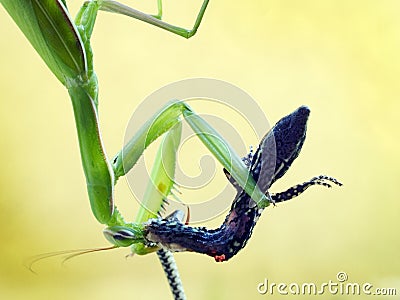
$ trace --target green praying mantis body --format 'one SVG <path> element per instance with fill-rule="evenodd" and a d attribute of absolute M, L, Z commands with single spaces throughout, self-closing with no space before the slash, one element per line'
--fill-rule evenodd
<path fill-rule="evenodd" d="M 115 1 L 105 0 L 94 0 L 85 2 L 73 22 L 69 14 L 65 0 L 1 0 L 2 4 L 56 77 L 67 89 L 71 99 L 74 113 L 82 162 L 92 211 L 96 219 L 107 226 L 104 232 L 107 239 L 117 247 L 132 246 L 132 253 L 144 254 L 159 250 L 158 246 L 150 247 L 144 244 L 143 223 L 160 212 L 164 199 L 169 195 L 173 184 L 171 178 L 163 175 L 163 168 L 169 166 L 168 174 L 173 174 L 176 157 L 176 148 L 179 143 L 181 117 L 185 118 L 198 136 L 234 179 L 262 206 L 267 206 L 269 202 L 266 196 L 260 191 L 240 157 L 226 144 L 216 131 L 200 117 L 196 115 L 188 105 L 180 101 L 172 101 L 153 116 L 111 161 L 106 154 L 98 122 L 98 82 L 93 66 L 93 56 L 90 41 L 98 11 L 101 10 L 126 15 L 146 22 L 186 38 L 192 37 L 197 31 L 209 1 L 204 0 L 194 25 L 190 30 L 171 25 L 162 21 L 162 2 L 158 0 L 158 14 L 154 16 L 140 12 Z M 152 175 L 153 184 L 149 184 L 143 204 L 151 210 L 141 207 L 137 217 L 133 223 L 126 222 L 115 206 L 114 197 L 114 187 L 119 177 L 125 175 L 135 164 L 148 145 L 165 133 L 167 134 L 163 143 L 167 149 L 162 156 L 163 161 L 168 163 L 161 164 L 161 151 L 157 156 Z M 171 267 L 173 263 L 172 258 L 163 252 L 164 266 Z M 175 298 L 184 298 L 183 294 L 175 295 Z"/>
<path fill-rule="evenodd" d="M 183 37 L 190 38 L 197 32 L 209 1 L 204 0 L 192 29 L 188 30 L 162 22 L 162 0 L 158 0 L 158 14 L 154 16 L 146 14 L 111 0 L 93 0 L 85 2 L 73 22 L 69 14 L 65 0 L 0 0 L 5 8 L 57 78 L 67 89 L 71 99 L 74 113 L 82 162 L 92 211 L 98 222 L 107 226 L 104 232 L 105 237 L 116 247 L 131 247 L 132 253 L 147 254 L 156 251 L 162 264 L 175 299 L 186 299 L 172 255 L 167 246 L 161 249 L 161 243 L 149 240 L 149 227 L 152 223 L 158 226 L 165 223 L 156 220 L 160 216 L 165 199 L 170 195 L 174 184 L 173 177 L 175 171 L 176 155 L 181 136 L 181 122 L 185 120 L 199 138 L 225 169 L 235 186 L 240 188 L 237 205 L 244 205 L 240 201 L 253 201 L 245 213 L 256 211 L 260 212 L 273 200 L 266 189 L 261 190 L 252 176 L 258 175 L 261 167 L 263 142 L 252 163 L 250 158 L 242 160 L 215 130 L 183 101 L 171 100 L 148 120 L 112 160 L 108 158 L 101 136 L 98 120 L 98 84 L 93 65 L 93 55 L 90 42 L 98 11 L 101 10 L 125 15 L 151 24 Z M 158 151 L 140 210 L 133 222 L 126 222 L 116 207 L 114 199 L 114 188 L 119 178 L 131 170 L 147 147 L 163 134 L 165 136 Z M 274 199 L 281 201 L 303 191 L 310 185 L 317 184 L 328 186 L 323 180 L 336 181 L 327 177 L 318 177 L 295 189 L 290 195 L 276 194 Z M 168 218 L 164 227 L 173 230 L 183 217 L 177 212 Z M 288 157 L 297 157 L 301 145 L 295 147 Z M 225 255 L 209 252 L 218 261 L 224 261 Z M 304 116 L 304 137 L 298 138 L 304 141 L 307 110 L 303 107 Z M 229 227 L 235 223 L 235 219 L 227 219 Z M 163 235 L 154 236 L 163 240 Z M 180 225 L 185 231 L 190 229 Z M 173 245 L 169 240 L 165 245 Z M 242 247 L 248 241 L 244 239 Z M 290 165 L 285 165 L 286 170 Z"/>

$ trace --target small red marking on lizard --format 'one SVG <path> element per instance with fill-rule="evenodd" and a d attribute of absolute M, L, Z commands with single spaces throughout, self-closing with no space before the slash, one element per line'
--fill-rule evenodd
<path fill-rule="evenodd" d="M 185 225 L 189 225 L 190 217 L 190 208 L 191 207 L 187 206 L 187 217 L 185 223 Z"/>
<path fill-rule="evenodd" d="M 215 261 L 217 262 L 221 262 L 225 261 L 225 256 L 223 253 L 222 255 L 218 255 L 214 256 Z"/>

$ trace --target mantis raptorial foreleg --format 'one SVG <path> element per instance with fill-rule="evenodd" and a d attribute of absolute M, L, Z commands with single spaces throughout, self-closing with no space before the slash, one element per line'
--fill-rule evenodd
<path fill-rule="evenodd" d="M 148 145 L 152 143 L 155 139 L 170 129 L 180 120 L 179 117 L 183 116 L 194 132 L 220 163 L 229 171 L 231 175 L 238 183 L 253 199 L 259 206 L 268 206 L 269 200 L 258 187 L 245 165 L 229 144 L 225 142 L 218 132 L 192 110 L 185 102 L 174 100 L 170 102 L 151 118 L 147 121 L 116 156 L 113 161 L 113 168 L 116 179 L 125 174 L 132 168 Z"/>

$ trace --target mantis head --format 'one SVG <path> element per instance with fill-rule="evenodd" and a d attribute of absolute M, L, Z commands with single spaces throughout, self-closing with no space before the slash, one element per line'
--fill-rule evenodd
<path fill-rule="evenodd" d="M 134 244 L 139 243 L 144 241 L 142 230 L 136 226 L 135 227 L 117 226 L 111 226 L 104 229 L 103 233 L 105 237 L 109 242 L 118 247 L 128 247 Z"/>

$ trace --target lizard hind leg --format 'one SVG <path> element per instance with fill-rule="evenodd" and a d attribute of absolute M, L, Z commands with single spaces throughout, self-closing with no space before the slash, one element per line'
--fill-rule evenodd
<path fill-rule="evenodd" d="M 329 188 L 332 187 L 332 183 L 342 187 L 342 183 L 341 183 L 337 180 L 335 178 L 323 175 L 321 175 L 313 178 L 312 179 L 301 184 L 296 185 L 290 188 L 283 192 L 271 194 L 271 197 L 273 201 L 277 202 L 281 202 L 289 200 L 294 198 L 298 196 L 304 192 L 305 190 L 311 186 L 316 185 L 321 185 Z"/>

